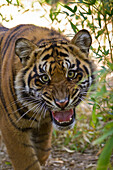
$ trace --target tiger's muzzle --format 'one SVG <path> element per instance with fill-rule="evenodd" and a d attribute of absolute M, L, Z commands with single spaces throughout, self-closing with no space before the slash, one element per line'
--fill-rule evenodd
<path fill-rule="evenodd" d="M 53 126 L 54 126 L 56 130 L 68 130 L 72 128 L 73 128 L 73 127 L 75 124 L 75 108 L 72 109 L 72 108 L 68 110 L 69 109 L 65 109 L 69 102 L 68 98 L 63 99 L 65 100 L 61 100 L 55 99 L 55 103 L 60 109 L 60 111 L 50 111 L 53 124 Z"/>
<path fill-rule="evenodd" d="M 53 124 L 54 128 L 57 130 L 62 130 L 60 131 L 64 130 L 68 130 L 74 127 L 75 123 L 75 119 L 76 115 L 75 113 L 75 109 L 68 109 L 70 110 L 55 111 L 50 111 Z"/>

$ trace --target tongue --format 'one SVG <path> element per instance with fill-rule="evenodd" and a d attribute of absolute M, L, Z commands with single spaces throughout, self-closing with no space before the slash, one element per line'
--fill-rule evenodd
<path fill-rule="evenodd" d="M 71 116 L 72 118 L 73 113 L 73 109 L 69 109 L 71 110 L 62 111 L 56 112 L 58 111 L 54 112 L 52 110 L 52 114 L 54 118 L 55 119 L 59 122 L 66 122 L 70 121 Z"/>

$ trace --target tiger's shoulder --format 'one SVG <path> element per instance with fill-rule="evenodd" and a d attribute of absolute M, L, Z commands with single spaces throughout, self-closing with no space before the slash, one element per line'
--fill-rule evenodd
<path fill-rule="evenodd" d="M 0 26 L 0 37 L 4 38 L 3 45 L 7 42 L 7 44 L 11 43 L 12 41 L 14 42 L 19 38 L 26 38 L 30 40 L 32 42 L 36 44 L 41 42 L 39 41 L 43 41 L 47 39 L 48 40 L 52 38 L 54 39 L 55 38 L 60 38 L 68 41 L 65 37 L 53 29 L 43 28 L 45 27 L 40 27 L 30 24 L 20 24 L 22 25 L 17 25 L 16 27 L 9 29 L 1 25 Z"/>
<path fill-rule="evenodd" d="M 0 25 L 0 45 L 1 43 L 5 33 L 9 30 L 9 29 L 5 27 L 1 24 Z"/>

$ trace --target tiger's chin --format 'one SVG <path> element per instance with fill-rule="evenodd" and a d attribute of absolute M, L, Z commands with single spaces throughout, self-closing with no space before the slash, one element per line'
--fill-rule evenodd
<path fill-rule="evenodd" d="M 51 111 L 51 115 L 53 126 L 56 130 L 61 131 L 65 131 L 70 129 L 74 127 L 76 121 L 75 118 L 76 116 L 75 109 L 71 109 L 69 110 L 55 111 Z"/>

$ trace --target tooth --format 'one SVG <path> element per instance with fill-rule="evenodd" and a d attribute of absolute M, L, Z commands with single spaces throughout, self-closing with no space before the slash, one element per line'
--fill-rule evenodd
<path fill-rule="evenodd" d="M 58 121 L 60 124 L 67 123 L 71 122 L 69 121 L 59 122 L 60 121 Z"/>
<path fill-rule="evenodd" d="M 69 121 L 65 121 L 61 122 L 58 120 L 56 121 L 59 122 L 59 124 L 68 123 L 72 120 L 72 116 Z"/>

